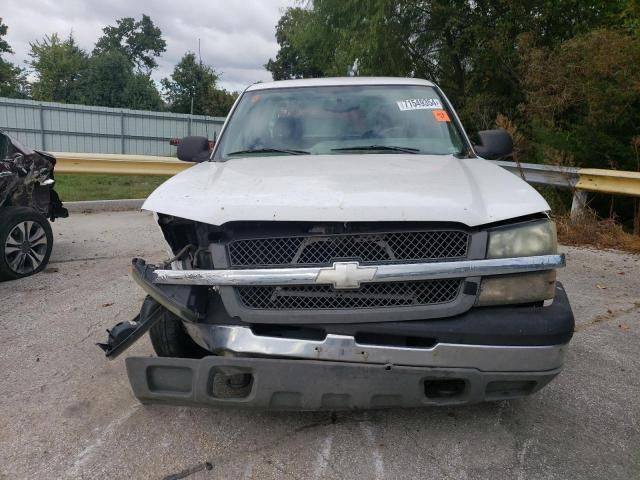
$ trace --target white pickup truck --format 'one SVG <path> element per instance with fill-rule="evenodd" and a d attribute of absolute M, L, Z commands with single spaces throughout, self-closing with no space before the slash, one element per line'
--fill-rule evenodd
<path fill-rule="evenodd" d="M 423 79 L 357 78 L 298 80 L 256 84 L 246 89 L 236 102 L 213 148 L 205 137 L 186 137 L 178 146 L 178 158 L 198 164 L 167 181 L 148 198 L 143 208 L 153 212 L 173 258 L 159 267 L 134 258 L 133 278 L 149 294 L 135 320 L 115 325 L 102 349 L 113 359 L 148 330 L 158 357 L 127 358 L 126 365 L 135 395 L 144 403 L 247 406 L 294 410 L 328 410 L 470 403 L 527 396 L 543 387 L 559 373 L 575 325 L 571 308 L 554 270 L 564 266 L 547 202 L 527 183 L 483 158 L 500 158 L 511 154 L 512 138 L 502 130 L 478 132 L 478 145 L 472 145 L 448 99 L 436 85 Z"/>

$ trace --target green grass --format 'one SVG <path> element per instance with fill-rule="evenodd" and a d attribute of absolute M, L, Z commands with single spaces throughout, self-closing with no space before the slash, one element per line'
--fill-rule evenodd
<path fill-rule="evenodd" d="M 146 198 L 152 191 L 169 177 L 163 176 L 136 176 L 114 175 L 90 175 L 68 174 L 57 174 L 55 188 L 63 202 L 68 201 L 93 200 L 130 199 Z"/>

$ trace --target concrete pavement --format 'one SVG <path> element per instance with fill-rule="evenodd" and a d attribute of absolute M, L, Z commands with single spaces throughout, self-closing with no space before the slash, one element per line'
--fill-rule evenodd
<path fill-rule="evenodd" d="M 564 372 L 553 383 L 529 399 L 470 406 L 344 413 L 274 413 L 253 411 L 141 406 L 131 393 L 124 366 L 126 355 L 153 355 L 147 335 L 116 361 L 107 361 L 94 343 L 104 339 L 106 327 L 135 316 L 144 295 L 128 276 L 127 269 L 132 255 L 158 261 L 165 257 L 161 236 L 150 215 L 138 212 L 76 214 L 54 223 L 56 243 L 49 270 L 32 278 L 0 284 L 0 479 L 138 479 L 319 478 L 550 479 L 589 478 L 627 479 L 640 477 L 640 256 L 568 247 L 568 267 L 558 275 L 567 288 L 578 322 Z"/>

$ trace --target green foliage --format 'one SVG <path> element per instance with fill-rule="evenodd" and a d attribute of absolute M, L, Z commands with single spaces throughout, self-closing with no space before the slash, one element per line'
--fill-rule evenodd
<path fill-rule="evenodd" d="M 488 128 L 499 112 L 511 117 L 518 115 L 518 106 L 524 99 L 518 74 L 520 59 L 518 36 L 529 34 L 537 45 L 553 46 L 577 34 L 609 21 L 611 13 L 620 11 L 619 1 L 607 3 L 599 0 L 531 0 L 520 2 L 500 0 L 431 0 L 419 1 L 397 0 L 313 0 L 307 8 L 288 9 L 278 23 L 276 35 L 280 48 L 275 60 L 270 60 L 267 67 L 276 79 L 354 74 L 371 75 L 413 76 L 435 80 L 447 93 L 470 128 Z"/>
<path fill-rule="evenodd" d="M 132 70 L 129 62 L 126 56 L 121 52 L 117 50 L 111 50 L 103 53 L 93 55 L 90 60 L 83 78 L 81 102 L 88 105 L 94 105 L 110 107 L 121 107 L 125 106 L 124 99 L 124 92 L 129 79 L 132 75 Z"/>
<path fill-rule="evenodd" d="M 157 66 L 156 58 L 166 51 L 166 43 L 159 28 L 155 26 L 150 17 L 143 14 L 141 20 L 137 21 L 133 18 L 129 17 L 122 18 L 116 21 L 116 26 L 108 26 L 103 29 L 104 34 L 95 45 L 94 54 L 100 54 L 116 50 L 122 52 L 133 66 L 141 72 L 148 73 Z"/>
<path fill-rule="evenodd" d="M 149 76 L 142 73 L 133 73 L 128 80 L 123 93 L 123 105 L 131 109 L 158 111 L 162 110 L 164 106 L 161 96 L 154 83 Z"/>
<path fill-rule="evenodd" d="M 28 98 L 29 94 L 30 88 L 25 71 L 9 62 L 7 62 L 0 58 L 0 97 L 19 98 Z"/>
<path fill-rule="evenodd" d="M 134 72 L 132 67 L 124 53 L 116 49 L 93 55 L 89 60 L 78 89 L 80 93 L 79 103 L 116 108 L 127 108 L 153 110 L 160 110 L 163 104 L 160 95 L 153 82 L 146 74 Z"/>
<path fill-rule="evenodd" d="M 31 86 L 32 98 L 36 100 L 138 109 L 159 110 L 163 107 L 162 99 L 154 83 L 146 73 L 134 71 L 134 65 L 123 48 L 98 49 L 90 56 L 80 49 L 71 35 L 65 40 L 61 40 L 56 33 L 45 36 L 43 40 L 31 43 L 30 64 L 36 78 Z"/>
<path fill-rule="evenodd" d="M 631 33 L 638 34 L 640 31 L 640 0 L 623 0 L 623 6 L 617 18 L 622 21 L 623 26 Z"/>
<path fill-rule="evenodd" d="M 11 54 L 13 52 L 10 46 L 3 37 L 7 34 L 8 29 L 7 25 L 3 24 L 1 17 L 0 20 L 0 96 L 16 98 L 27 98 L 29 89 L 25 71 L 9 62 L 3 58 L 3 54 Z"/>
<path fill-rule="evenodd" d="M 541 48 L 522 44 L 523 60 L 521 70 L 522 83 L 526 98 L 524 111 L 531 125 L 532 140 L 542 146 L 546 145 L 571 154 L 580 166 L 634 170 L 637 166 L 632 146 L 632 138 L 637 135 L 640 122 L 640 84 L 637 80 L 640 76 L 640 37 L 620 30 L 596 29 L 587 33 L 578 35 L 552 48 Z"/>
<path fill-rule="evenodd" d="M 322 75 L 322 68 L 313 64 L 315 54 L 314 49 L 302 44 L 303 39 L 292 37 L 298 32 L 302 31 L 305 25 L 309 25 L 313 12 L 300 8 L 288 8 L 285 13 L 280 19 L 276 27 L 276 39 L 280 47 L 275 60 L 270 59 L 264 67 L 271 72 L 274 80 L 297 78 L 314 78 Z"/>
<path fill-rule="evenodd" d="M 0 55 L 4 54 L 5 53 L 13 53 L 13 52 L 10 46 L 6 40 L 1 37 L 4 37 L 7 33 L 8 29 L 7 25 L 3 24 L 2 19 L 1 17 L 0 19 Z"/>
<path fill-rule="evenodd" d="M 61 40 L 56 33 L 45 36 L 43 40 L 30 43 L 31 50 L 29 54 L 31 58 L 29 64 L 36 76 L 36 80 L 31 85 L 33 99 L 38 100 L 71 103 L 79 101 L 79 88 L 81 77 L 87 66 L 88 57 L 86 53 L 78 47 L 72 35 L 65 40 Z"/>
<path fill-rule="evenodd" d="M 194 52 L 187 52 L 175 67 L 171 77 L 162 79 L 162 86 L 169 103 L 169 108 L 172 112 L 181 113 L 192 113 L 200 115 L 226 116 L 237 95 L 215 87 L 219 76 L 211 67 L 197 62 Z"/>

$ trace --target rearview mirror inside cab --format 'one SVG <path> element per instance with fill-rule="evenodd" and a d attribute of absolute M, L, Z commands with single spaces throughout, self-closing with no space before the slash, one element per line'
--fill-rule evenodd
<path fill-rule="evenodd" d="M 511 155 L 513 151 L 513 141 L 511 136 L 507 131 L 500 129 L 492 130 L 479 131 L 478 134 L 479 143 L 474 146 L 476 153 L 483 158 L 488 159 L 499 159 Z"/>
<path fill-rule="evenodd" d="M 177 156 L 179 160 L 198 163 L 209 160 L 210 154 L 210 142 L 206 137 L 194 136 L 190 136 L 181 139 L 177 147 Z"/>

